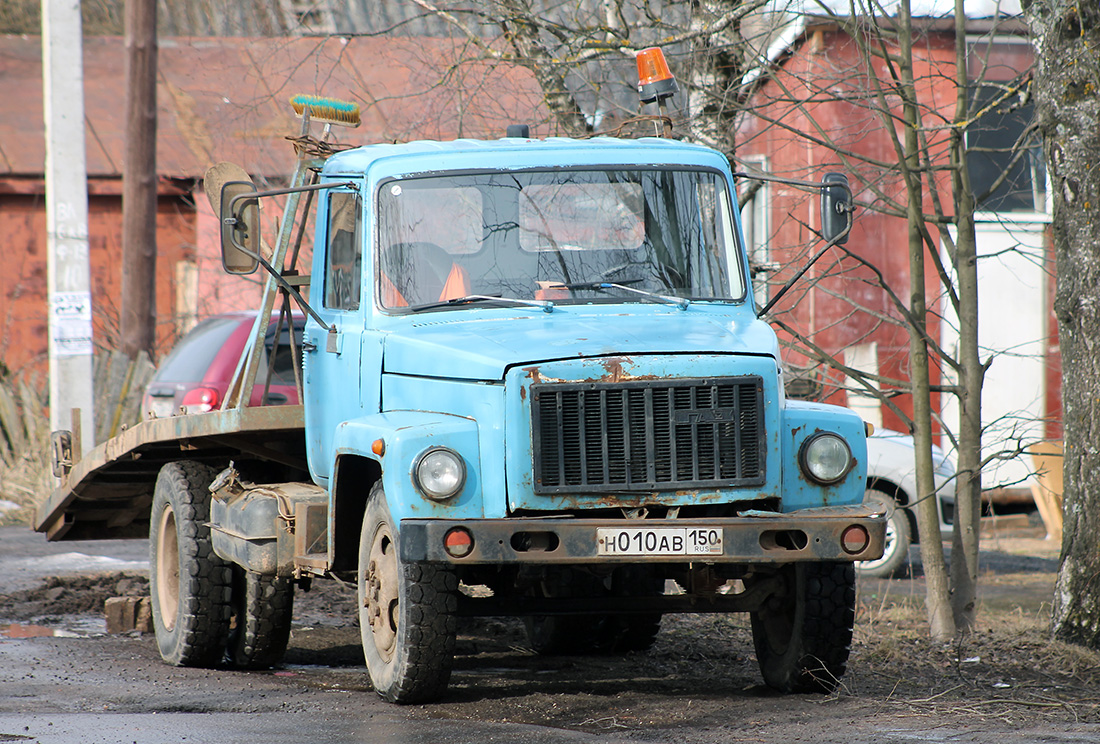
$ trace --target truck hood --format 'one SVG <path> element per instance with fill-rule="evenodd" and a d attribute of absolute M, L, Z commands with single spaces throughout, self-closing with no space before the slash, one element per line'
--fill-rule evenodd
<path fill-rule="evenodd" d="M 386 335 L 383 368 L 387 373 L 470 380 L 501 381 L 510 366 L 573 358 L 660 353 L 748 353 L 778 357 L 777 341 L 773 329 L 743 312 L 719 311 L 694 304 L 686 310 L 658 308 L 643 313 L 610 313 L 586 314 L 567 309 L 503 317 L 440 317 L 454 313 L 438 313 L 430 318 L 417 319 L 400 330 Z"/>

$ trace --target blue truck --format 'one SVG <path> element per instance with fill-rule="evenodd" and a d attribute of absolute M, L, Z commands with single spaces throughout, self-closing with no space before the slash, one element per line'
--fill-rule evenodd
<path fill-rule="evenodd" d="M 428 701 L 445 695 L 462 616 L 522 616 L 531 646 L 538 653 L 641 652 L 654 642 L 664 613 L 748 612 L 763 681 L 779 691 L 833 690 L 846 669 L 855 617 L 855 563 L 882 555 L 885 515 L 865 503 L 866 425 L 848 409 L 786 398 L 777 335 L 757 316 L 729 161 L 718 151 L 664 137 L 532 138 L 518 128 L 499 140 L 377 144 L 343 150 L 310 133 L 319 119 L 348 124 L 355 114 L 323 100 L 303 99 L 298 169 L 288 187 L 259 192 L 239 167 L 219 163 L 207 175 L 206 188 L 221 219 L 225 269 L 239 275 L 265 268 L 266 292 L 233 386 L 220 410 L 143 421 L 80 457 L 79 432 L 54 433 L 54 467 L 60 483 L 39 510 L 36 527 L 54 539 L 150 535 L 152 616 L 160 653 L 169 664 L 263 668 L 278 663 L 287 647 L 294 591 L 331 576 L 356 583 L 364 657 L 373 687 L 395 704 Z M 308 317 L 301 343 L 300 406 L 247 406 L 270 317 L 295 302 Z M 820 185 L 823 238 L 833 242 L 850 228 L 849 196 L 833 173 Z M 258 203 L 269 195 L 286 197 L 285 213 L 274 248 L 261 243 Z M 315 229 L 309 275 L 299 269 L 305 224 Z"/>

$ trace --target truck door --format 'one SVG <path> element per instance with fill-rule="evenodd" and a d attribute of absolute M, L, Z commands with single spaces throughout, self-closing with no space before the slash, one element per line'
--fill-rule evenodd
<path fill-rule="evenodd" d="M 363 330 L 363 205 L 358 193 L 348 190 L 332 190 L 321 200 L 310 293 L 311 302 L 318 314 L 335 332 L 331 332 L 311 317 L 307 320 L 303 349 L 305 386 L 304 397 L 308 462 L 314 479 L 327 484 L 333 463 L 332 441 L 335 430 L 339 423 L 357 416 L 361 405 L 360 347 Z"/>

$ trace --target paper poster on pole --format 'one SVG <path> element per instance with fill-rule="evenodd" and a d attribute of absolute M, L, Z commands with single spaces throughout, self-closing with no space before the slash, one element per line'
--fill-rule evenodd
<path fill-rule="evenodd" d="M 93 351 L 92 334 L 91 292 L 57 292 L 50 295 L 51 312 L 50 331 L 56 356 L 92 355 Z"/>

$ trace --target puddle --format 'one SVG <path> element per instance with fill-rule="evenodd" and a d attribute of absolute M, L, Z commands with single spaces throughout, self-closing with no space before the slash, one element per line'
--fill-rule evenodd
<path fill-rule="evenodd" d="M 17 623 L 0 623 L 0 638 L 13 639 L 24 639 L 48 637 L 71 638 L 82 638 L 104 634 L 106 630 L 106 623 L 104 619 L 96 618 L 78 618 L 74 617 L 64 625 L 51 627 L 42 625 Z"/>
<path fill-rule="evenodd" d="M 51 637 L 55 636 L 57 629 L 36 625 L 10 624 L 8 625 L 0 625 L 0 636 L 7 638 L 24 638 Z"/>

